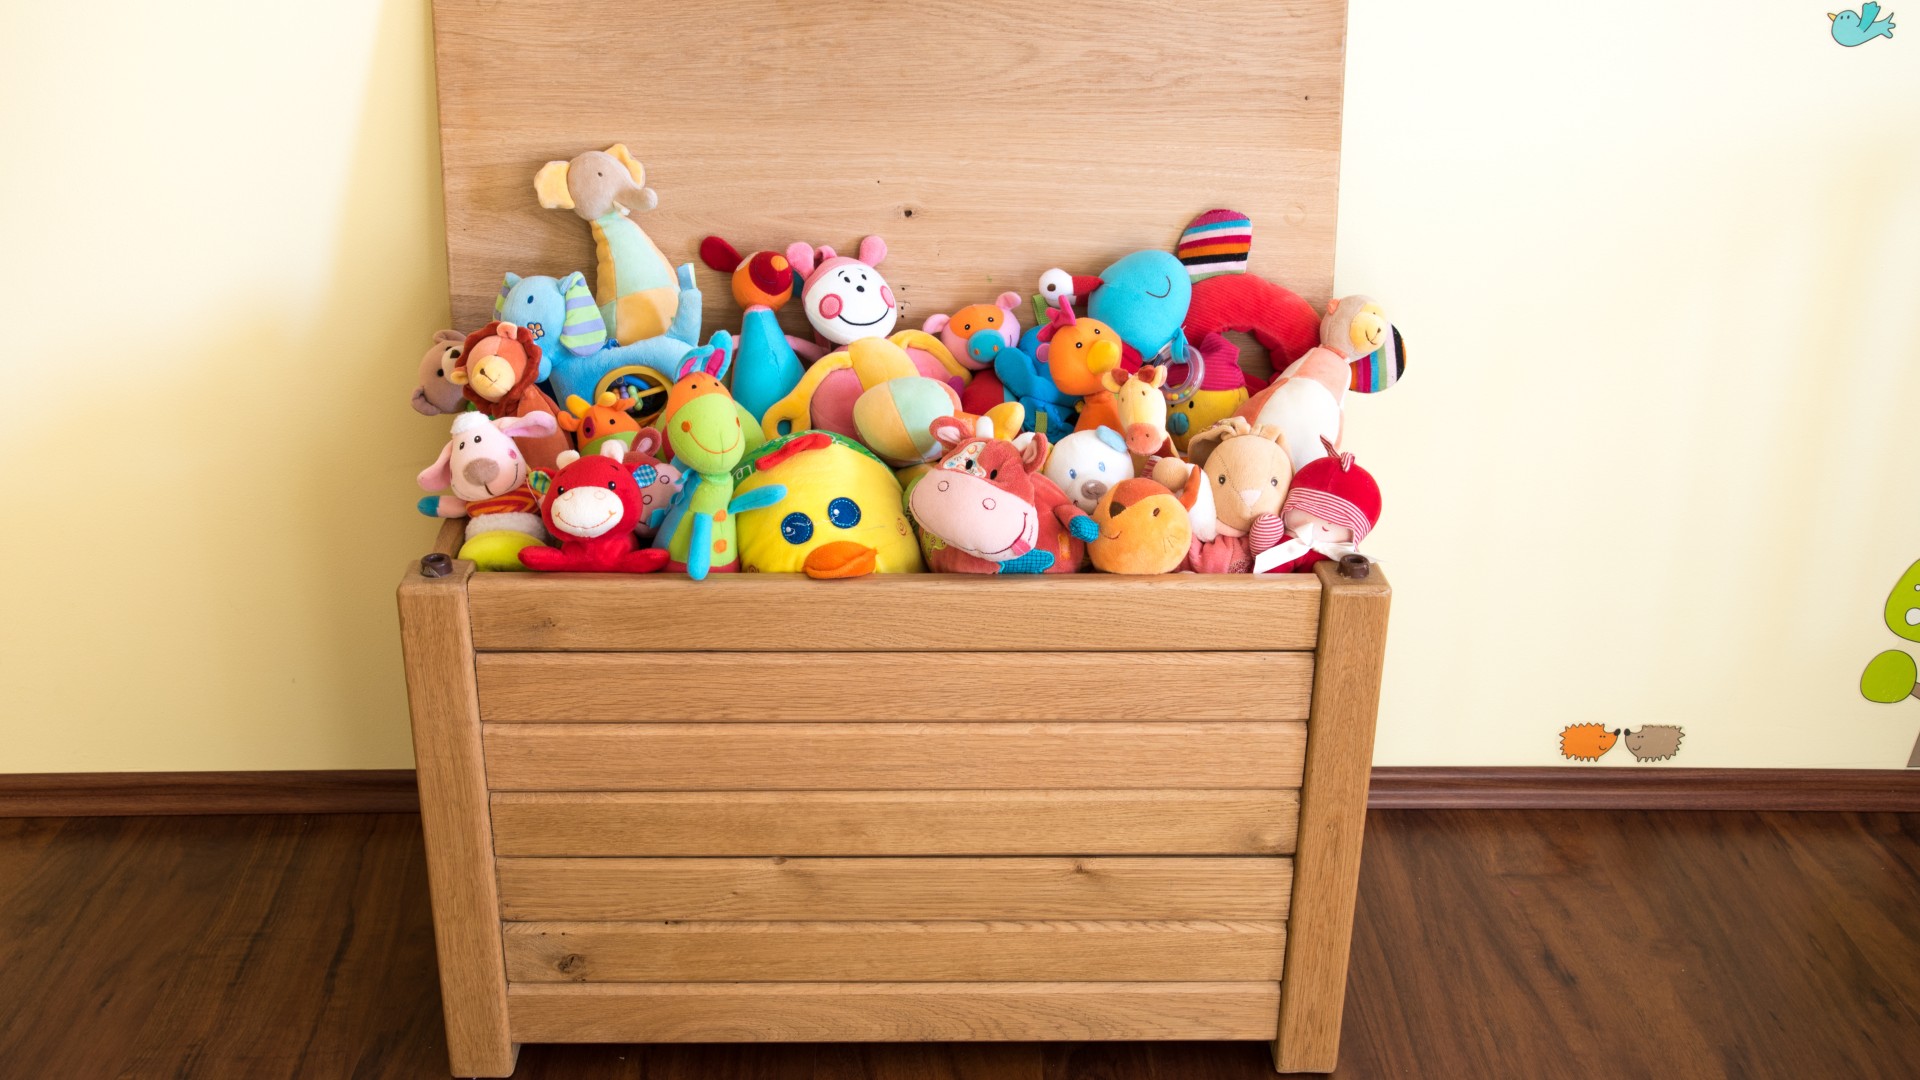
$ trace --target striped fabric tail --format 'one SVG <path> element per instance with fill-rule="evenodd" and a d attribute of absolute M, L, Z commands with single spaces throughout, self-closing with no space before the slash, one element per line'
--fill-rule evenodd
<path fill-rule="evenodd" d="M 493 310 L 495 321 L 501 320 L 511 290 L 515 282 L 511 275 L 503 278 L 503 283 L 496 299 Z"/>
<path fill-rule="evenodd" d="M 1389 326 L 1389 339 L 1382 348 L 1350 364 L 1350 380 L 1349 389 L 1355 392 L 1371 394 L 1388 389 L 1397 382 L 1404 373 L 1405 363 L 1404 345 L 1397 327 Z"/>
<path fill-rule="evenodd" d="M 575 355 L 586 355 L 597 351 L 607 342 L 606 324 L 583 275 L 575 271 L 562 282 L 564 290 L 565 314 L 560 336 L 561 345 Z"/>
<path fill-rule="evenodd" d="M 1176 252 L 1177 257 L 1187 268 L 1191 279 L 1196 282 L 1211 277 L 1246 272 L 1251 244 L 1251 222 L 1247 216 L 1228 209 L 1214 209 L 1198 215 L 1182 234 Z"/>

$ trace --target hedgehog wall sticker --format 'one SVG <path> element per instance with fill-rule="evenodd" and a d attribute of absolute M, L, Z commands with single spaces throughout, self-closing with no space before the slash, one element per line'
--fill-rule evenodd
<path fill-rule="evenodd" d="M 1896 704 L 1920 695 L 1920 668 L 1909 653 L 1900 649 L 1890 649 L 1881 652 L 1869 661 L 1860 679 L 1860 692 L 1870 701 L 1882 704 Z M 1883 607 L 1882 618 L 1886 628 L 1904 641 L 1920 643 L 1920 561 L 1915 561 L 1896 582 Z M 1918 739 L 1906 764 L 1908 768 L 1920 768 L 1920 741 Z"/>
<path fill-rule="evenodd" d="M 1624 741 L 1629 752 L 1636 762 L 1671 760 L 1679 751 L 1685 731 L 1678 725 L 1647 724 L 1636 730 L 1621 728 L 1610 729 L 1599 722 L 1567 725 L 1560 734 L 1561 755 L 1571 761 L 1596 762 L 1619 742 Z"/>

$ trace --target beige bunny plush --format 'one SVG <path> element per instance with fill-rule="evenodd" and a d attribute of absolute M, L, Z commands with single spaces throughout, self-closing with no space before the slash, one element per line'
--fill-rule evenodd
<path fill-rule="evenodd" d="M 1185 569 L 1213 573 L 1246 573 L 1252 570 L 1256 525 L 1264 522 L 1268 527 L 1260 530 L 1264 546 L 1272 546 L 1264 534 L 1279 538 L 1278 513 L 1290 487 L 1293 467 L 1285 436 L 1276 427 L 1255 427 L 1241 417 L 1227 417 L 1194 436 L 1189 444 L 1187 463 L 1165 458 L 1156 465 L 1154 476 L 1163 483 L 1186 480 L 1190 470 L 1203 473 L 1213 512 L 1211 522 L 1198 522 Z"/>

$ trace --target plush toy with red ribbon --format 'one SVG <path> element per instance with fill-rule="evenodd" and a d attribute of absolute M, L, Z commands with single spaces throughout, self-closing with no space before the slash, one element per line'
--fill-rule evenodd
<path fill-rule="evenodd" d="M 1371 474 L 1354 463 L 1352 454 L 1338 452 L 1329 442 L 1325 447 L 1326 455 L 1298 469 L 1276 524 L 1271 517 L 1254 523 L 1254 573 L 1304 572 L 1320 561 L 1358 553 L 1358 546 L 1378 522 L 1382 505 L 1380 489 Z M 1285 535 L 1276 545 L 1260 550 L 1281 526 Z"/>

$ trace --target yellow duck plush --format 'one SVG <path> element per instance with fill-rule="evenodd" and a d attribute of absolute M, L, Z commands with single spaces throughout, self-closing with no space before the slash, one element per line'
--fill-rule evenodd
<path fill-rule="evenodd" d="M 748 572 L 803 572 L 813 578 L 843 578 L 875 573 L 923 572 L 925 564 L 904 510 L 902 488 L 891 470 L 868 450 L 841 436 L 819 431 L 805 431 L 770 442 L 736 469 L 736 492 L 742 494 L 767 485 L 785 485 L 787 496 L 769 507 L 741 512 L 738 518 L 739 555 Z"/>

